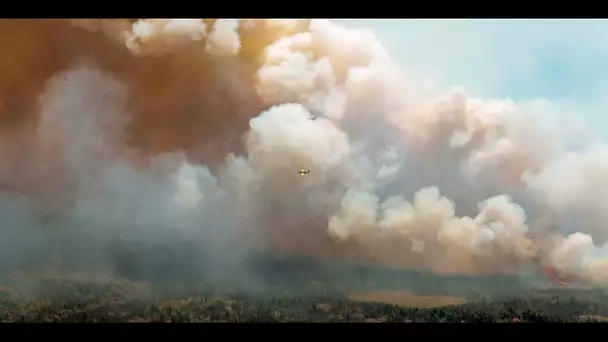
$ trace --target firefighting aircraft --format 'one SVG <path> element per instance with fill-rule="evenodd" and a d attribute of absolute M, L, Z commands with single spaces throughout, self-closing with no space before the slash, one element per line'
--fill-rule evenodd
<path fill-rule="evenodd" d="M 298 172 L 299 175 L 301 176 L 305 176 L 309 174 L 310 172 L 310 170 L 302 169 L 301 168 Z"/>

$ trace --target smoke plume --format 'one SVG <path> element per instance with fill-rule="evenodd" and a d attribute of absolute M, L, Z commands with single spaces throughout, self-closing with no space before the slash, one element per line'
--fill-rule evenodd
<path fill-rule="evenodd" d="M 4 224 L 0 230 L 0 261 L 15 268 L 43 262 L 56 268 L 74 264 L 111 268 L 119 242 L 139 243 L 162 254 L 160 246 L 195 243 L 201 260 L 223 272 L 238 265 L 253 250 L 300 253 L 322 259 L 343 259 L 388 266 L 426 269 L 443 273 L 514 273 L 534 263 L 598 284 L 608 283 L 608 229 L 608 147 L 598 142 L 573 149 L 565 143 L 572 136 L 558 121 L 539 108 L 501 100 L 473 98 L 458 88 L 442 94 L 425 94 L 391 62 L 386 51 L 370 32 L 346 29 L 327 20 L 140 19 L 0 20 L 0 40 L 6 43 L 0 59 L 0 206 Z M 297 173 L 303 168 L 311 171 L 304 177 Z M 155 268 L 138 259 L 141 267 Z"/>

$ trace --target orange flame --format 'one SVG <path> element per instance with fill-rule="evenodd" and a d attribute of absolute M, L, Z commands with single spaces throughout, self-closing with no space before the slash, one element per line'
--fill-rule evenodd
<path fill-rule="evenodd" d="M 559 285 L 563 285 L 564 286 L 569 285 L 569 283 L 563 280 L 559 279 L 556 273 L 555 269 L 548 267 L 543 267 L 543 271 L 547 277 L 548 276 L 551 280 L 551 281 Z"/>

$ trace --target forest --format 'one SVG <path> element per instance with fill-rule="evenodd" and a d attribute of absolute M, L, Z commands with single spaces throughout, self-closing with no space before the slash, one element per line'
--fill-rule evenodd
<path fill-rule="evenodd" d="M 263 287 L 237 285 L 230 279 L 208 283 L 203 280 L 186 280 L 173 277 L 150 279 L 132 276 L 130 280 L 115 277 L 107 278 L 78 273 L 44 273 L 8 272 L 2 279 L 0 290 L 0 321 L 5 322 L 375 322 L 460 322 L 604 322 L 608 316 L 608 296 L 603 289 L 558 287 L 548 284 L 525 288 L 522 279 L 504 276 L 471 277 L 457 276 L 440 276 L 428 273 L 342 264 L 322 265 L 304 258 L 286 257 L 258 261 L 257 275 L 265 279 Z"/>

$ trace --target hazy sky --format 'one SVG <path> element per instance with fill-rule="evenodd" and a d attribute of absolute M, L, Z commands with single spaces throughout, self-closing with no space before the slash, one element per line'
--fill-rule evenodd
<path fill-rule="evenodd" d="M 396 61 L 415 73 L 437 82 L 446 88 L 461 84 L 471 95 L 498 98 L 508 97 L 516 101 L 546 99 L 560 106 L 560 111 L 582 117 L 601 131 L 602 135 L 608 136 L 608 69 L 604 66 L 608 53 L 608 20 L 417 20 L 342 20 L 342 24 L 349 27 L 361 27 L 371 29 Z"/>

